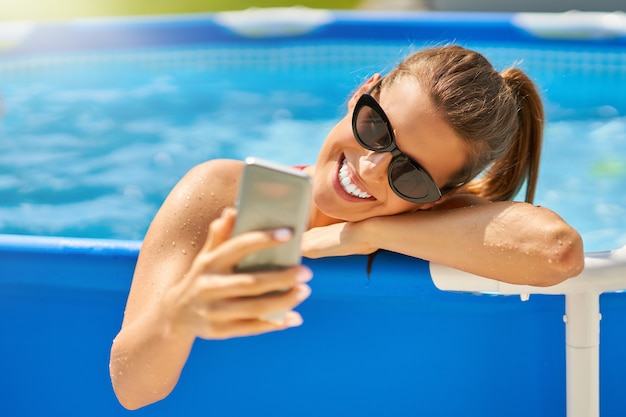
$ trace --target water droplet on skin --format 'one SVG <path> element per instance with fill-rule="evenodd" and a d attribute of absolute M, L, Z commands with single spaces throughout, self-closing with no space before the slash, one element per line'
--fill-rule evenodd
<path fill-rule="evenodd" d="M 186 250 L 184 249 L 180 251 L 183 253 L 181 254 L 186 255 Z"/>
<path fill-rule="evenodd" d="M 172 243 L 173 248 L 174 247 L 176 246 L 176 242 L 174 240 Z"/>
<path fill-rule="evenodd" d="M 550 264 L 554 263 L 553 262 L 553 261 L 550 257 L 548 260 L 549 265 Z"/>

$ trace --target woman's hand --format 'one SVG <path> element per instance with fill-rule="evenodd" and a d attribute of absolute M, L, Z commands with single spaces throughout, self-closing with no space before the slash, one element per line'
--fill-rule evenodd
<path fill-rule="evenodd" d="M 154 219 L 143 241 L 126 305 L 122 327 L 111 347 L 110 374 L 114 390 L 120 403 L 128 409 L 136 409 L 163 399 L 174 389 L 197 338 L 217 339 L 258 334 L 293 327 L 302 323 L 301 315 L 291 310 L 311 294 L 306 282 L 312 277 L 310 270 L 302 266 L 264 273 L 234 273 L 234 266 L 249 253 L 281 244 L 292 237 L 288 230 L 247 233 L 231 238 L 235 217 L 235 210 L 229 209 L 235 201 L 243 165 L 240 161 L 215 160 L 197 166 L 186 175 L 170 193 Z M 286 311 L 284 319 L 278 322 L 273 317 Z"/>
<path fill-rule="evenodd" d="M 358 254 L 363 255 L 373 253 L 378 249 L 373 243 L 372 236 L 367 234 L 364 230 L 369 219 L 358 222 L 343 222 L 315 228 L 309 230 L 304 233 L 302 243 L 302 250 L 303 256 L 310 258 L 318 258 L 334 256 L 344 256 Z"/>
<path fill-rule="evenodd" d="M 157 289 L 158 276 L 148 275 L 146 271 L 158 272 L 167 277 L 167 261 L 156 266 L 149 260 L 173 258 L 173 254 L 145 257 L 136 272 L 141 281 L 135 282 L 135 303 L 131 310 L 127 308 L 124 326 L 114 341 L 111 352 L 110 371 L 114 389 L 121 404 L 130 409 L 135 409 L 162 399 L 169 394 L 176 384 L 196 338 L 217 339 L 258 334 L 300 325 L 303 320 L 298 313 L 290 311 L 308 297 L 311 289 L 305 284 L 312 276 L 308 268 L 299 266 L 279 271 L 241 274 L 233 273 L 234 266 L 247 255 L 255 251 L 282 244 L 291 238 L 290 231 L 283 229 L 272 231 L 247 233 L 230 239 L 235 217 L 234 210 L 224 210 L 222 216 L 211 223 L 206 243 L 198 252 L 183 276 Z M 286 312 L 285 319 L 279 322 L 266 319 L 271 313 Z M 265 295 L 269 292 L 277 292 L 271 295 Z"/>
<path fill-rule="evenodd" d="M 205 339 L 219 339 L 258 334 L 300 325 L 303 321 L 299 314 L 291 310 L 308 297 L 311 291 L 309 286 L 305 284 L 312 276 L 308 268 L 299 266 L 283 270 L 259 273 L 233 273 L 235 265 L 246 256 L 259 250 L 279 245 L 289 240 L 292 235 L 288 229 L 251 232 L 230 239 L 235 219 L 235 210 L 226 209 L 221 217 L 211 224 L 207 241 L 195 258 L 188 273 L 163 296 L 162 310 L 166 320 L 168 333 L 186 332 Z M 278 321 L 267 319 L 271 314 L 287 311 L 284 320 Z"/>

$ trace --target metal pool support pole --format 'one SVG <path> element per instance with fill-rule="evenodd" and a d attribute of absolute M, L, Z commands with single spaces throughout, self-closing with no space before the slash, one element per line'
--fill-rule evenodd
<path fill-rule="evenodd" d="M 565 295 L 566 353 L 567 417 L 598 417 L 600 412 L 599 381 L 600 306 L 599 297 L 603 292 L 626 291 L 626 245 L 620 249 L 608 252 L 588 253 L 585 257 L 585 267 L 581 274 L 554 286 L 548 287 L 539 287 L 510 284 L 478 276 L 440 265 L 431 263 L 430 269 L 433 282 L 440 290 L 451 291 L 477 292 L 506 295 L 519 295 L 522 300 L 527 300 L 530 294 Z"/>

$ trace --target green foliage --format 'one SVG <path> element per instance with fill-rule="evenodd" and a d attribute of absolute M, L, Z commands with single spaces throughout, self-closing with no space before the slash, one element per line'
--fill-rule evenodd
<path fill-rule="evenodd" d="M 54 20 L 84 17 L 121 16 L 142 15 L 177 14 L 223 11 L 228 10 L 241 10 L 251 7 L 287 7 L 296 5 L 314 8 L 352 9 L 358 6 L 360 0 L 305 0 L 294 3 L 287 0 L 257 0 L 253 2 L 249 0 L 0 0 L 0 20 Z"/>

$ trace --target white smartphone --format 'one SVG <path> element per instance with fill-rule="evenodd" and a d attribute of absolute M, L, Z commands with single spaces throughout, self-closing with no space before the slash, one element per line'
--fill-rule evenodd
<path fill-rule="evenodd" d="M 233 235 L 237 235 L 248 231 L 273 229 L 281 227 L 292 228 L 293 236 L 291 240 L 279 246 L 259 251 L 244 258 L 236 267 L 237 272 L 253 272 L 280 269 L 297 265 L 301 262 L 301 239 L 309 220 L 311 200 L 311 178 L 301 170 L 254 158 L 247 158 L 237 200 L 237 216 L 234 228 Z"/>

